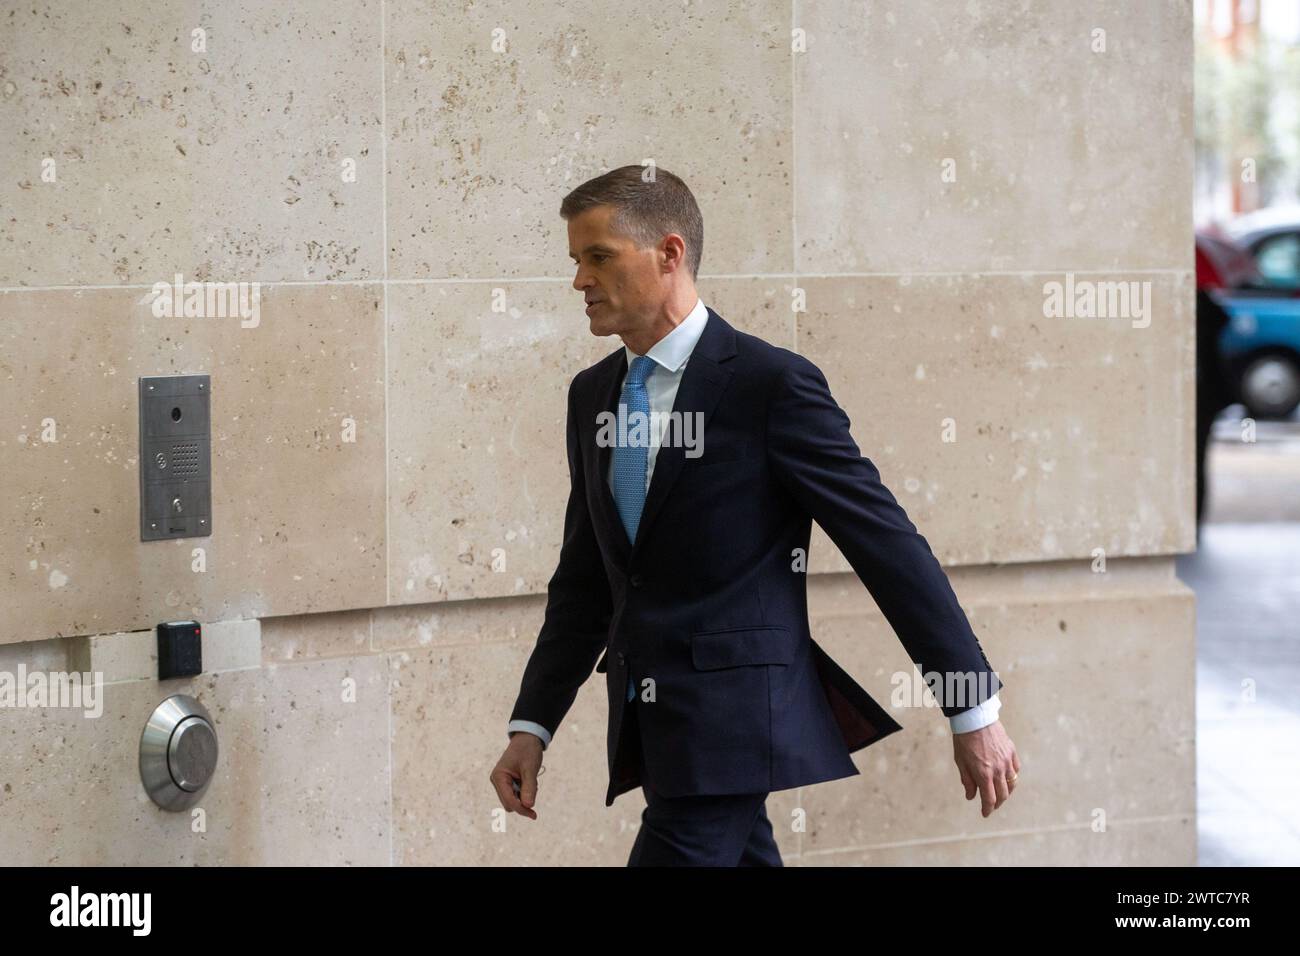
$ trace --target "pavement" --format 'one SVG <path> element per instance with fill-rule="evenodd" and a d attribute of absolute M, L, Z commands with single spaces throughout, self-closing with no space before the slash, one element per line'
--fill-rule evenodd
<path fill-rule="evenodd" d="M 1177 575 L 1197 593 L 1197 805 L 1199 860 L 1201 866 L 1300 865 L 1300 411 L 1288 421 L 1255 423 L 1254 441 L 1243 441 L 1242 407 L 1232 406 L 1217 419 L 1208 451 L 1206 512 L 1197 552 L 1176 558 Z"/>

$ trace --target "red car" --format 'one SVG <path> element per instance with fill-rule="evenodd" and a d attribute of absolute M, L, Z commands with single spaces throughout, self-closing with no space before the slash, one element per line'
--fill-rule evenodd
<path fill-rule="evenodd" d="M 1221 291 L 1233 289 L 1264 287 L 1266 283 L 1253 258 L 1248 252 L 1215 227 L 1210 227 L 1195 231 L 1195 261 L 1197 289 Z"/>

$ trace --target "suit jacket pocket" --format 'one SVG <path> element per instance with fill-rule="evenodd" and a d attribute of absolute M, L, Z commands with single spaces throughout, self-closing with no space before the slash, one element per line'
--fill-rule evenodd
<path fill-rule="evenodd" d="M 692 663 L 697 670 L 711 670 L 749 665 L 768 664 L 789 665 L 794 656 L 796 637 L 784 626 L 759 625 L 748 627 L 738 627 L 693 632 L 691 636 Z"/>

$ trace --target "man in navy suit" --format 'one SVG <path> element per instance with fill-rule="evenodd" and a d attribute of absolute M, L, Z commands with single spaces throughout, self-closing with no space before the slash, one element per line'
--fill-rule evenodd
<path fill-rule="evenodd" d="M 593 669 L 604 673 L 609 697 L 607 807 L 621 793 L 641 785 L 647 804 L 628 865 L 782 865 L 764 805 L 768 793 L 858 774 L 849 755 L 902 728 L 810 638 L 805 571 L 812 520 L 825 530 L 860 577 L 929 685 L 954 731 L 954 757 L 969 800 L 979 791 L 986 817 L 1009 797 L 1020 764 L 997 716 L 1000 684 L 934 555 L 856 444 L 821 371 L 806 358 L 736 329 L 700 300 L 695 288 L 704 235 L 699 208 L 685 183 L 664 169 L 625 166 L 581 185 L 561 205 L 593 335 L 618 335 L 624 346 L 574 377 L 568 392 L 567 451 L 571 483 L 558 566 L 549 583 L 545 617 L 508 724 L 509 744 L 490 776 L 503 807 L 533 819 L 542 753 Z"/>

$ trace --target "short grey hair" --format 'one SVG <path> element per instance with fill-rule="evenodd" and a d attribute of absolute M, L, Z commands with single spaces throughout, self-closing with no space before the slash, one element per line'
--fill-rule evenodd
<path fill-rule="evenodd" d="M 701 212 L 691 191 L 679 177 L 662 168 L 628 165 L 611 170 L 578 186 L 562 199 L 560 214 L 566 221 L 594 206 L 609 205 L 616 207 L 609 223 L 613 231 L 632 240 L 640 248 L 655 245 L 668 233 L 680 234 L 684 241 L 686 258 L 693 280 L 698 279 L 698 270 L 702 255 L 703 225 Z M 653 181 L 647 181 L 644 174 L 652 168 Z"/>

